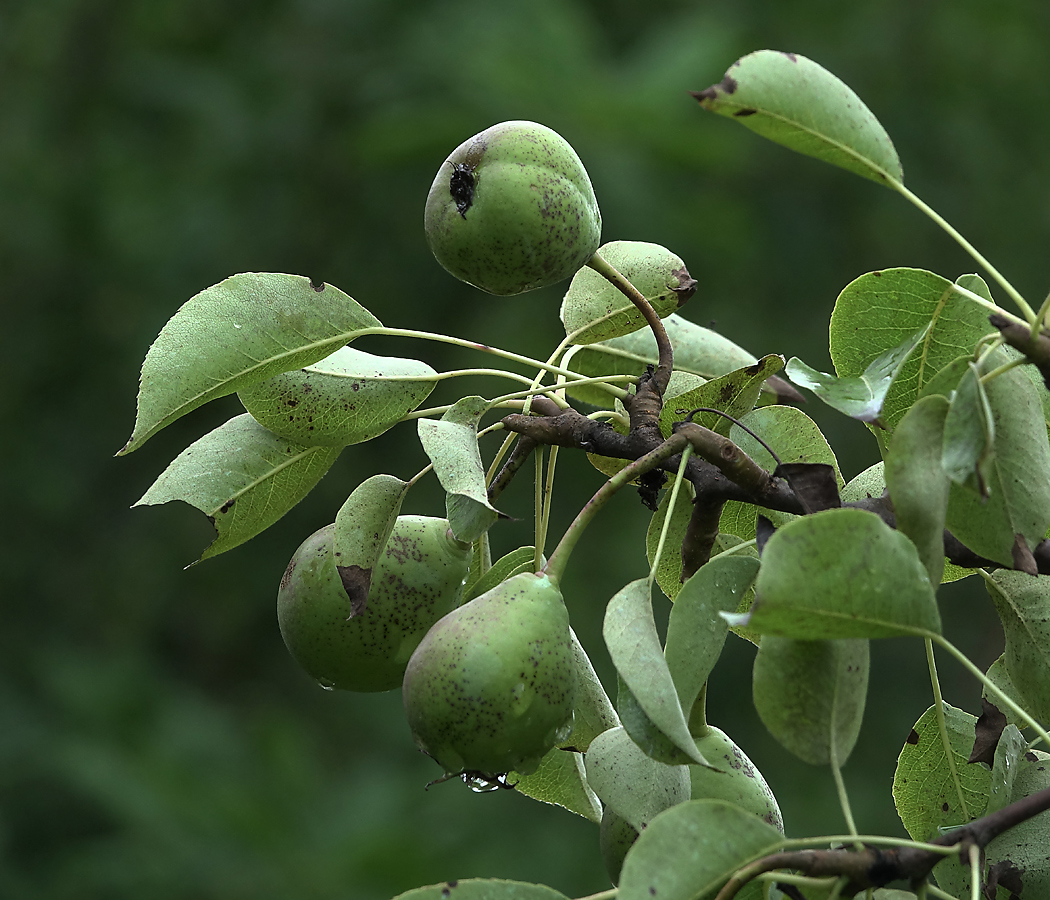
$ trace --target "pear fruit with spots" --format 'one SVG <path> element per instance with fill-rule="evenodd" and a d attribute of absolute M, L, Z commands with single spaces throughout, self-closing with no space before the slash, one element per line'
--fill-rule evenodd
<path fill-rule="evenodd" d="M 526 572 L 512 577 L 445 616 L 436 623 L 416 649 L 404 674 L 403 699 L 408 724 L 416 744 L 443 767 L 447 775 L 465 775 L 491 780 L 512 770 L 526 775 L 536 770 L 543 756 L 570 733 L 573 725 L 576 672 L 567 612 L 557 586 L 546 574 Z"/>
<path fill-rule="evenodd" d="M 702 737 L 695 737 L 697 749 L 714 768 L 690 764 L 691 800 L 705 799 L 724 800 L 758 816 L 783 834 L 784 828 L 781 811 L 775 797 L 761 773 L 737 744 L 719 728 L 708 725 Z"/>
<path fill-rule="evenodd" d="M 508 121 L 492 126 L 459 145 L 441 166 L 430 190 L 425 207 L 425 230 L 429 246 L 439 263 L 454 276 L 493 295 L 511 296 L 568 279 L 592 257 L 600 244 L 601 217 L 588 174 L 573 148 L 551 128 L 529 121 Z"/>
<path fill-rule="evenodd" d="M 321 686 L 360 692 L 386 691 L 400 686 L 410 655 L 434 623 L 460 605 L 472 547 L 455 539 L 446 519 L 421 516 L 400 516 L 373 571 L 366 609 L 351 619 L 351 605 L 332 557 L 334 524 L 326 526 L 309 537 L 295 553 L 280 584 L 277 603 L 278 619 L 283 640 L 294 658 Z"/>

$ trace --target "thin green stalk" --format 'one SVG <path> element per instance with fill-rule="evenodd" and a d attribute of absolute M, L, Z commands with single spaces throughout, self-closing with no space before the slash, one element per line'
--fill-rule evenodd
<path fill-rule="evenodd" d="M 863 850 L 863 845 L 857 839 L 858 832 L 854 820 L 848 795 L 841 772 L 835 737 L 834 716 L 833 712 L 832 727 L 832 736 L 829 746 L 830 766 L 841 808 L 845 818 L 848 830 L 854 841 L 854 845 L 858 851 Z"/>
<path fill-rule="evenodd" d="M 540 571 L 540 561 L 541 552 L 540 547 L 540 534 L 543 518 L 543 447 L 539 446 L 533 451 L 534 465 L 534 557 L 533 571 Z"/>
<path fill-rule="evenodd" d="M 968 808 L 957 770 L 954 752 L 951 746 L 944 715 L 944 704 L 937 672 L 932 640 L 928 638 L 925 640 L 926 652 L 934 697 L 934 708 L 942 743 L 948 763 L 952 779 L 963 813 L 967 819 L 973 818 Z"/>
<path fill-rule="evenodd" d="M 969 858 L 971 874 L 971 900 L 980 900 L 981 884 L 980 848 L 972 844 L 969 848 Z"/>
<path fill-rule="evenodd" d="M 952 226 L 939 214 L 901 183 L 893 178 L 888 178 L 889 186 L 896 190 L 930 218 L 950 236 L 981 266 L 998 282 L 1022 312 L 1029 326 L 1037 321 L 1035 312 L 1009 281 Z"/>
<path fill-rule="evenodd" d="M 710 557 L 708 562 L 711 562 L 722 557 L 728 556 L 757 545 L 757 538 L 755 538 L 732 546 L 721 552 Z"/>
<path fill-rule="evenodd" d="M 552 503 L 554 478 L 559 449 L 558 445 L 552 445 L 549 449 L 547 472 L 545 483 L 542 508 L 543 514 L 536 540 L 536 547 L 534 559 L 534 571 L 540 571 L 549 527 L 550 515 Z"/>
<path fill-rule="evenodd" d="M 1050 313 L 1050 293 L 1043 302 L 1037 315 L 1036 321 L 1033 325 L 1031 335 L 1033 340 L 1038 336 L 1039 330 L 1046 325 L 1046 318 L 1049 311 Z"/>
<path fill-rule="evenodd" d="M 1004 373 L 1020 366 L 1028 364 L 1029 360 L 1023 357 L 1021 358 L 1012 360 L 994 369 L 980 377 L 980 383 L 985 384 Z"/>
<path fill-rule="evenodd" d="M 958 900 L 958 898 L 931 884 L 925 883 L 927 892 L 931 896 L 940 900 Z"/>
<path fill-rule="evenodd" d="M 688 440 L 682 435 L 674 435 L 661 445 L 628 465 L 605 483 L 584 507 L 566 531 L 543 570 L 556 583 L 561 580 L 573 549 L 588 525 L 609 500 L 621 487 L 654 468 L 667 459 L 683 451 L 688 444 Z"/>
<path fill-rule="evenodd" d="M 960 285 L 953 283 L 949 286 L 948 291 L 955 293 L 1005 318 L 1014 323 L 1025 326 L 1029 325 L 1027 321 L 1004 309 L 997 304 L 978 294 L 960 286 Z"/>
<path fill-rule="evenodd" d="M 585 896 L 577 899 L 579 900 L 613 900 L 618 894 L 618 888 L 613 888 L 608 890 Z"/>
<path fill-rule="evenodd" d="M 692 447 L 688 445 L 682 455 L 682 459 L 672 487 L 670 496 L 660 535 L 648 578 L 648 583 L 650 590 L 655 579 L 668 533 L 680 488 L 683 481 L 687 465 L 692 453 Z"/>

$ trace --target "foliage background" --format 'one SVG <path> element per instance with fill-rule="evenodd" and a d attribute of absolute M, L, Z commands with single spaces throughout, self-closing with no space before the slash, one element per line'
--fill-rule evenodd
<path fill-rule="evenodd" d="M 783 352 L 827 370 L 826 323 L 837 292 L 861 272 L 894 265 L 924 266 L 952 278 L 975 267 L 951 242 L 891 192 L 776 147 L 698 109 L 686 92 L 711 85 L 739 55 L 767 46 L 809 55 L 853 86 L 888 129 L 904 162 L 908 184 L 950 220 L 1036 302 L 1043 297 L 1050 209 L 1049 6 L 1037 0 L 866 0 L 862 4 L 596 0 L 9 0 L 0 7 L 0 274 L 2 365 L 3 625 L 0 629 L 0 896 L 7 898 L 387 898 L 410 887 L 455 877 L 496 876 L 542 881 L 576 896 L 606 887 L 593 824 L 506 792 L 477 797 L 456 783 L 422 790 L 437 768 L 412 748 L 396 694 L 360 696 L 324 694 L 295 669 L 275 628 L 274 597 L 285 563 L 301 539 L 330 520 L 352 486 L 376 471 L 413 474 L 423 459 L 410 426 L 346 453 L 318 490 L 270 531 L 227 556 L 184 571 L 211 537 L 206 521 L 188 508 L 127 510 L 174 454 L 237 410 L 233 397 L 193 413 L 125 460 L 111 458 L 131 431 L 138 366 L 157 330 L 187 297 L 237 271 L 306 273 L 346 289 L 388 324 L 439 330 L 542 355 L 559 339 L 557 287 L 510 300 L 490 298 L 450 279 L 430 257 L 421 232 L 422 201 L 441 159 L 464 138 L 504 118 L 538 119 L 566 135 L 587 164 L 603 211 L 605 239 L 656 240 L 683 256 L 702 288 L 684 312 L 758 353 Z M 862 831 L 902 833 L 888 794 L 894 759 L 912 723 L 931 702 L 921 646 L 890 640 L 873 647 L 872 691 L 861 743 L 845 771 Z M 713 679 L 710 718 L 732 734 L 770 779 L 794 836 L 843 830 L 828 773 L 792 760 L 765 733 L 749 704 L 750 647 L 733 640 Z M 598 637 L 604 601 L 643 571 L 645 511 L 626 495 L 587 535 L 565 586 L 571 614 L 602 675 L 610 671 Z M 1000 630 L 978 584 L 942 591 L 948 634 L 984 666 L 1001 651 Z M 813 400 L 806 409 L 825 429 L 849 478 L 877 459 L 874 441 L 861 427 L 824 412 Z M 598 485 L 596 473 L 572 459 L 559 470 L 559 520 L 563 526 Z M 442 368 L 476 362 L 432 346 L 388 341 L 360 349 L 421 357 Z M 978 712 L 977 688 L 948 662 L 941 666 L 949 701 Z M 409 511 L 439 513 L 442 500 L 433 487 L 412 492 Z M 527 520 L 529 492 L 520 485 L 502 505 Z M 527 539 L 527 522 L 501 530 L 502 550 Z"/>

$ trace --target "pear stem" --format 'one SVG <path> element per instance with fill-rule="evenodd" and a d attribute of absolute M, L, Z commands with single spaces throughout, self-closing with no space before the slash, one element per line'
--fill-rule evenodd
<path fill-rule="evenodd" d="M 710 727 L 706 719 L 706 696 L 709 682 L 705 681 L 689 713 L 688 726 L 690 735 L 698 741 L 707 736 L 710 731 Z"/>
<path fill-rule="evenodd" d="M 556 584 L 560 582 L 573 549 L 586 528 L 611 497 L 621 488 L 685 449 L 691 443 L 684 434 L 676 434 L 645 455 L 632 462 L 606 482 L 583 508 L 565 532 L 542 571 Z"/>
<path fill-rule="evenodd" d="M 654 374 L 655 384 L 661 396 L 665 392 L 673 367 L 673 350 L 663 322 L 650 303 L 632 283 L 598 252 L 585 264 L 605 278 L 631 301 L 642 314 L 653 333 L 656 340 L 658 351 L 658 364 Z"/>

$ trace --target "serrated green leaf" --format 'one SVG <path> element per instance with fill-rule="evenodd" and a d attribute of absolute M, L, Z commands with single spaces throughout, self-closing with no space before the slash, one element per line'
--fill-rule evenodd
<path fill-rule="evenodd" d="M 946 522 L 949 529 L 965 546 L 984 557 L 1012 568 L 1014 544 L 1019 534 L 1032 549 L 1043 539 L 1050 524 L 1050 445 L 1037 389 L 1026 375 L 1017 369 L 1006 372 L 986 383 L 984 387 L 994 422 L 995 452 L 986 470 L 988 494 L 986 501 L 961 485 L 952 485 Z"/>
<path fill-rule="evenodd" d="M 655 818 L 641 834 L 624 859 L 616 900 L 711 900 L 735 870 L 751 859 L 774 851 L 781 845 L 782 837 L 778 831 L 751 813 L 729 803 L 717 800 L 693 800 L 670 808 Z M 752 900 L 764 896 L 764 886 L 759 882 L 753 882 L 735 895 L 742 900 Z"/>
<path fill-rule="evenodd" d="M 132 452 L 162 428 L 210 400 L 225 396 L 282 372 L 301 368 L 317 362 L 352 340 L 363 329 L 382 326 L 378 319 L 336 287 L 322 284 L 316 289 L 306 277 L 272 273 L 246 273 L 233 276 L 199 293 L 186 302 L 165 325 L 147 353 L 142 367 L 135 425 L 131 438 L 118 455 Z"/>
<path fill-rule="evenodd" d="M 735 120 L 764 137 L 802 154 L 817 158 L 883 184 L 903 181 L 903 173 L 898 156 L 886 131 L 852 89 L 818 64 L 800 55 L 762 49 L 743 57 L 731 66 L 722 81 L 694 95 L 704 108 Z"/>
<path fill-rule="evenodd" d="M 690 482 L 684 482 L 678 492 L 662 554 L 655 575 L 656 584 L 671 601 L 675 600 L 681 588 L 682 562 L 682 545 L 691 516 L 694 491 Z M 651 567 L 670 504 L 672 492 L 669 488 L 664 494 L 658 508 L 650 520 L 646 536 L 646 554 Z"/>
<path fill-rule="evenodd" d="M 729 627 L 719 612 L 735 612 L 757 575 L 760 561 L 752 557 L 740 555 L 712 559 L 685 582 L 672 608 L 668 622 L 664 652 L 666 661 L 678 694 L 681 708 L 688 714 L 721 653 Z"/>
<path fill-rule="evenodd" d="M 912 540 L 927 570 L 932 585 L 940 585 L 944 567 L 944 530 L 951 482 L 942 466 L 941 449 L 949 403 L 942 395 L 931 395 L 918 401 L 901 420 L 890 442 L 884 469 L 896 518 L 897 529 Z"/>
<path fill-rule="evenodd" d="M 739 622 L 762 634 L 773 634 L 805 640 L 841 638 L 874 638 L 940 632 L 941 625 L 932 585 L 914 545 L 907 537 L 888 527 L 876 515 L 859 509 L 841 507 L 798 518 L 777 529 L 766 544 L 756 585 L 756 598 L 746 621 Z"/>
<path fill-rule="evenodd" d="M 795 384 L 810 389 L 829 406 L 851 417 L 867 423 L 878 422 L 888 392 L 906 362 L 928 330 L 928 326 L 908 337 L 903 342 L 879 355 L 867 366 L 861 375 L 841 377 L 819 372 L 795 357 L 787 363 L 786 374 Z"/>
<path fill-rule="evenodd" d="M 690 780 L 688 766 L 671 766 L 655 761 L 644 754 L 621 726 L 606 731 L 594 739 L 585 758 L 587 782 L 602 801 L 637 830 L 641 831 L 663 810 L 688 800 L 690 795 Z"/>
<path fill-rule="evenodd" d="M 563 299 L 560 314 L 566 333 L 576 345 L 587 345 L 632 333 L 646 326 L 645 317 L 624 294 L 592 268 L 585 266 L 576 272 Z M 678 292 L 691 282 L 683 260 L 660 245 L 635 241 L 614 241 L 601 246 L 597 252 L 632 283 L 662 318 L 670 315 L 681 305 L 682 297 Z"/>
<path fill-rule="evenodd" d="M 755 407 L 762 386 L 768 378 L 781 370 L 784 364 L 783 358 L 771 353 L 753 365 L 725 374 L 689 391 L 675 395 L 669 390 L 665 392 L 665 401 L 659 419 L 660 430 L 665 438 L 671 436 L 673 424 L 698 407 L 718 409 L 737 419 L 741 418 Z M 733 424 L 729 418 L 712 413 L 704 412 L 698 414 L 691 420 L 727 437 Z"/>
<path fill-rule="evenodd" d="M 484 467 L 481 459 L 477 436 L 478 423 L 490 406 L 489 401 L 479 396 L 469 396 L 459 400 L 438 420 L 420 418 L 417 424 L 418 435 L 424 450 L 434 465 L 434 470 L 447 495 L 446 500 L 447 515 L 454 534 L 460 540 L 471 543 L 487 531 L 501 514 L 488 502 Z"/>
<path fill-rule="evenodd" d="M 645 578 L 626 585 L 608 603 L 603 626 L 603 634 L 612 662 L 642 709 L 655 726 L 694 762 L 703 765 L 708 764 L 696 749 L 665 659 L 653 615 L 649 583 Z"/>
<path fill-rule="evenodd" d="M 258 422 L 284 437 L 309 445 L 344 446 L 364 442 L 385 432 L 423 402 L 437 385 L 437 373 L 427 364 L 418 360 L 376 356 L 343 346 L 325 359 L 304 368 L 282 373 L 238 392 L 239 399 Z"/>
<path fill-rule="evenodd" d="M 1050 576 L 1041 575 L 1034 577 L 1018 571 L 996 570 L 985 583 L 1002 623 L 1005 635 L 1004 663 L 1009 679 L 1023 701 L 1021 705 L 1038 720 L 1044 723 L 1050 721 Z"/>
<path fill-rule="evenodd" d="M 273 434 L 245 413 L 230 420 L 192 444 L 171 463 L 134 506 L 158 505 L 175 500 L 182 500 L 206 514 L 216 528 L 217 538 L 201 555 L 200 560 L 210 558 L 235 547 L 265 530 L 298 503 L 317 483 L 339 456 L 341 448 L 301 446 Z"/>
<path fill-rule="evenodd" d="M 414 889 L 397 896 L 393 900 L 512 900 L 568 900 L 566 895 L 543 885 L 495 879 L 467 879 L 447 882 Z"/>
<path fill-rule="evenodd" d="M 596 736 L 620 724 L 615 710 L 594 669 L 590 659 L 571 627 L 570 632 L 576 669 L 577 681 L 574 705 L 573 730 L 558 747 L 585 753 Z"/>
<path fill-rule="evenodd" d="M 833 758 L 844 765 L 858 738 L 865 708 L 869 669 L 869 648 L 867 639 L 808 641 L 765 635 L 756 655 L 753 670 L 753 698 L 756 711 L 768 730 L 784 747 L 804 761 L 816 765 L 829 764 Z"/>
<path fill-rule="evenodd" d="M 718 333 L 672 313 L 663 320 L 674 354 L 674 370 L 690 373 L 708 380 L 757 363 L 756 357 Z M 651 329 L 643 328 L 629 335 L 573 349 L 571 358 L 565 360 L 566 367 L 586 377 L 614 374 L 641 375 L 648 365 L 658 362 L 658 350 Z M 573 386 L 571 382 L 565 387 L 570 396 L 596 406 L 609 406 L 610 395 L 590 386 Z M 771 393 L 772 388 L 763 387 Z"/>
<path fill-rule="evenodd" d="M 388 541 L 397 519 L 409 484 L 393 476 L 381 474 L 368 478 L 353 491 L 337 512 L 333 534 L 333 556 L 344 587 L 351 602 L 351 615 L 360 615 L 366 608 L 373 569 Z"/>
<path fill-rule="evenodd" d="M 541 802 L 562 807 L 596 823 L 601 823 L 602 809 L 597 796 L 586 782 L 582 754 L 555 748 L 548 752 L 541 761 L 538 769 L 530 775 L 521 775 L 516 772 L 509 773 L 507 781 L 520 793 Z"/>
<path fill-rule="evenodd" d="M 893 795 L 895 806 L 905 828 L 914 840 L 925 841 L 937 836 L 938 830 L 967 823 L 984 812 L 990 781 L 990 770 L 979 765 L 969 765 L 967 761 L 974 744 L 976 717 L 947 704 L 943 704 L 945 720 L 950 745 L 966 805 L 966 812 L 955 787 L 937 722 L 936 710 L 931 706 L 916 722 L 899 755 L 893 781 Z"/>
<path fill-rule="evenodd" d="M 829 327 L 829 349 L 837 376 L 846 377 L 859 375 L 889 347 L 899 345 L 919 330 L 930 327 L 919 347 L 910 356 L 893 382 L 884 401 L 881 419 L 889 431 L 876 430 L 876 435 L 882 443 L 911 405 L 920 397 L 927 382 L 959 356 L 972 354 L 975 344 L 990 330 L 985 309 L 953 291 L 951 282 L 929 271 L 907 268 L 894 268 L 863 274 L 844 288 L 837 299 Z"/>

